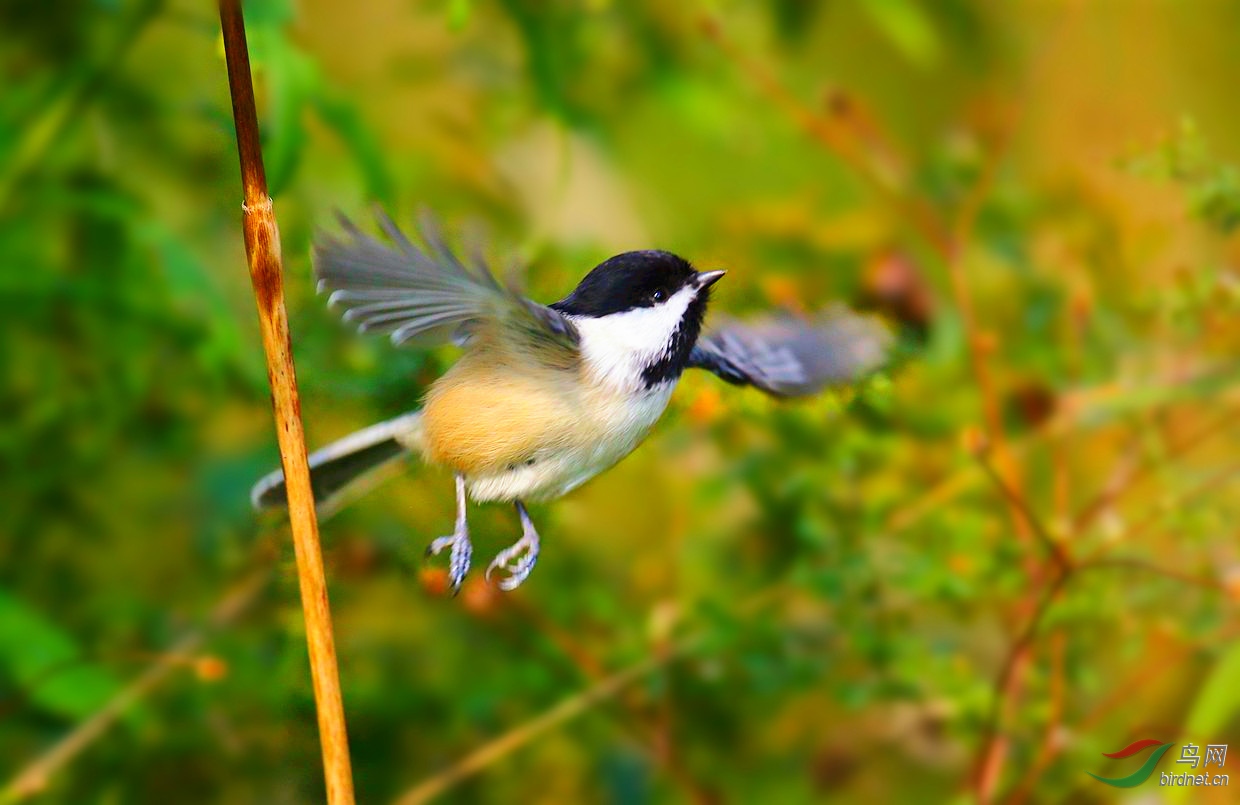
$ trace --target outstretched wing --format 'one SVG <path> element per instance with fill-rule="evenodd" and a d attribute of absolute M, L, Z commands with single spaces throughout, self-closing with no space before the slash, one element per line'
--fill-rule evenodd
<path fill-rule="evenodd" d="M 782 316 L 744 323 L 728 322 L 704 334 L 692 350 L 689 365 L 711 371 L 729 383 L 753 386 L 777 397 L 794 397 L 812 394 L 827 386 L 851 382 L 880 367 L 886 361 L 893 339 L 891 334 L 877 319 L 862 316 L 842 306 L 836 306 L 811 320 Z"/>
<path fill-rule="evenodd" d="M 529 300 L 512 288 L 500 284 L 483 261 L 475 256 L 468 268 L 447 246 L 432 219 L 424 214 L 420 220 L 421 248 L 410 241 L 384 213 L 378 212 L 378 224 L 391 242 L 387 244 L 363 232 L 345 217 L 339 217 L 346 238 L 320 234 L 314 249 L 314 266 L 319 292 L 330 292 L 329 306 L 344 308 L 343 319 L 356 324 L 360 332 L 388 333 L 393 344 L 429 346 L 450 341 L 464 345 L 481 327 L 494 326 L 517 329 L 529 337 L 553 342 L 575 350 L 579 337 L 575 327 L 557 311 Z"/>

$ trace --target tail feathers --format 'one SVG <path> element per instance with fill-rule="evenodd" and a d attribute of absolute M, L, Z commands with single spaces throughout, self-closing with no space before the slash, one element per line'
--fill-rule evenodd
<path fill-rule="evenodd" d="M 325 516 L 345 502 L 349 492 L 355 491 L 378 470 L 419 447 L 421 438 L 421 412 L 412 412 L 358 431 L 314 452 L 308 457 L 313 495 L 321 517 Z M 287 495 L 283 471 L 278 469 L 257 481 L 251 492 L 251 503 L 257 510 L 287 506 Z"/>

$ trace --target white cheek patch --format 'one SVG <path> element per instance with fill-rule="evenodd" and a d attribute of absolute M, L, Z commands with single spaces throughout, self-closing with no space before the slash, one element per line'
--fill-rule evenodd
<path fill-rule="evenodd" d="M 626 389 L 640 385 L 642 369 L 664 355 L 689 305 L 697 295 L 697 288 L 684 287 L 663 304 L 648 308 L 640 308 L 596 318 L 574 316 L 570 317 L 581 335 L 581 352 L 592 372 L 598 377 Z"/>

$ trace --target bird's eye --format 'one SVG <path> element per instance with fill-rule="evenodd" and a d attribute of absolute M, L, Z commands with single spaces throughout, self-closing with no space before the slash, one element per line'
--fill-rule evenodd
<path fill-rule="evenodd" d="M 654 302 L 659 303 L 666 299 L 666 292 L 660 289 L 653 292 L 651 297 Z"/>

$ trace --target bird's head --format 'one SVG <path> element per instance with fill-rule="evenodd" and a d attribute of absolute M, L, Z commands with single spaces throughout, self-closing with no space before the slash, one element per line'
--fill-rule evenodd
<path fill-rule="evenodd" d="M 569 296 L 550 306 L 572 318 L 582 335 L 583 352 L 598 370 L 627 385 L 637 384 L 648 388 L 677 378 L 688 363 L 689 355 L 700 332 L 712 285 L 726 273 L 721 270 L 698 272 L 680 256 L 664 251 L 650 250 L 621 253 L 599 264 L 587 274 Z"/>

